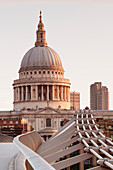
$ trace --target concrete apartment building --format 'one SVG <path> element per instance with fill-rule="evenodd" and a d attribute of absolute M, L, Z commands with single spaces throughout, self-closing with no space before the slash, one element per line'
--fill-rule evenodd
<path fill-rule="evenodd" d="M 80 109 L 80 93 L 78 92 L 72 91 L 74 92 L 70 92 L 70 108 L 73 109 Z"/>
<path fill-rule="evenodd" d="M 106 86 L 102 86 L 102 82 L 96 82 L 90 86 L 90 109 L 95 110 L 109 110 L 109 95 L 108 88 Z"/>

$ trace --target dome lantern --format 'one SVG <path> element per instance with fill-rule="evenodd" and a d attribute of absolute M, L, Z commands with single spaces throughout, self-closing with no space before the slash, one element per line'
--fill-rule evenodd
<path fill-rule="evenodd" d="M 36 47 L 41 46 L 47 46 L 46 37 L 45 33 L 47 32 L 44 30 L 44 25 L 42 21 L 42 13 L 40 10 L 40 14 L 39 18 L 40 18 L 38 26 L 38 30 L 36 32 L 36 40 L 35 45 Z"/>

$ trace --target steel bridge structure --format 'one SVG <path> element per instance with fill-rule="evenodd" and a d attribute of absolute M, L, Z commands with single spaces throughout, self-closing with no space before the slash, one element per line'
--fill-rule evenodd
<path fill-rule="evenodd" d="M 18 170 L 21 165 L 21 170 L 26 168 L 26 166 L 28 170 L 52 170 L 56 169 L 57 170 L 64 169 L 71 170 L 69 169 L 78 170 L 84 170 L 84 162 L 87 162 L 88 160 L 92 160 L 92 167 L 88 169 L 95 170 L 102 170 L 113 169 L 113 143 L 111 138 L 105 137 L 102 131 L 103 130 L 98 129 L 98 125 L 96 124 L 95 123 L 95 119 L 91 110 L 77 110 L 74 117 L 66 124 L 54 135 L 47 141 L 45 142 L 41 139 L 40 135 L 36 132 L 32 132 L 18 136 L 13 141 L 20 151 L 19 155 L 16 157 L 10 165 L 9 168 L 16 165 L 17 170 Z M 71 167 L 73 166 L 74 168 Z"/>

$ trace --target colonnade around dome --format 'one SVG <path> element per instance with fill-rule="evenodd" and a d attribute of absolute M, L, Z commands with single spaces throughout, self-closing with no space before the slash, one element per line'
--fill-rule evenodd
<path fill-rule="evenodd" d="M 66 86 L 56 85 L 31 85 L 25 86 L 26 85 L 22 86 L 14 87 L 14 102 L 25 101 L 36 100 L 40 100 L 38 101 L 43 100 L 41 101 L 46 100 L 57 100 L 66 101 L 70 101 L 70 87 Z"/>

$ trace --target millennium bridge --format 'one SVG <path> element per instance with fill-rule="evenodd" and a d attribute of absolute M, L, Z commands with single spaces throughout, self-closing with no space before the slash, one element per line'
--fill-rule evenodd
<path fill-rule="evenodd" d="M 96 124 L 95 123 L 95 119 L 91 110 L 77 110 L 74 117 L 66 124 L 54 135 L 47 141 L 45 143 L 44 141 L 36 131 L 31 132 L 24 134 L 21 135 L 14 138 L 13 143 L 17 147 L 18 151 L 13 158 L 14 159 L 10 159 L 10 163 L 8 165 L 8 169 L 11 170 L 26 170 L 24 169 L 31 170 L 59 170 L 61 169 L 70 170 L 73 165 L 79 165 L 72 169 L 75 170 L 84 170 L 84 162 L 87 162 L 88 160 L 92 160 L 92 167 L 88 169 L 95 170 L 104 170 L 113 169 L 113 143 L 111 138 L 105 137 L 102 130 L 98 129 L 98 125 Z"/>

